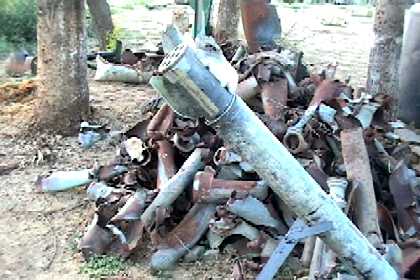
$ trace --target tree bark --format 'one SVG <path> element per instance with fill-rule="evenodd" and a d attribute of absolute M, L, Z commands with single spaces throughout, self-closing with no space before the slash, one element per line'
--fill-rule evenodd
<path fill-rule="evenodd" d="M 101 50 L 105 50 L 107 45 L 107 38 L 110 33 L 112 33 L 114 27 L 113 24 L 109 5 L 106 0 L 87 0 L 87 2 L 92 19 L 93 24 L 96 35 L 100 45 Z"/>
<path fill-rule="evenodd" d="M 401 51 L 404 22 L 404 10 L 409 7 L 412 2 L 411 0 L 378 0 L 377 4 L 374 24 L 375 40 L 373 48 L 371 49 L 368 73 L 367 88 L 370 93 L 374 95 L 382 93 L 392 96 L 397 105 L 398 99 L 398 71 Z M 390 112 L 394 115 L 396 112 Z M 397 106 L 392 109 L 394 111 Z"/>
<path fill-rule="evenodd" d="M 240 14 L 240 9 L 239 0 L 220 0 L 219 2 L 217 14 L 217 19 L 214 34 L 215 38 L 219 43 L 223 42 L 236 40 L 238 36 L 238 26 Z"/>
<path fill-rule="evenodd" d="M 37 34 L 38 44 L 38 77 L 37 102 L 34 114 L 34 126 L 39 130 L 52 132 L 64 135 L 70 135 L 77 132 L 81 120 L 86 119 L 89 109 L 89 97 L 87 79 L 86 46 L 84 21 L 85 15 L 84 0 L 38 0 L 38 30 Z"/>

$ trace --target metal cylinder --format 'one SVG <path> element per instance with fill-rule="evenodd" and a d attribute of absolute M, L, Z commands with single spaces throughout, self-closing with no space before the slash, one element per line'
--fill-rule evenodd
<path fill-rule="evenodd" d="M 258 52 L 262 47 L 272 49 L 276 47 L 275 40 L 279 38 L 281 34 L 281 27 L 280 20 L 278 16 L 276 8 L 274 5 L 268 4 L 266 0 L 241 0 L 240 3 L 241 12 L 244 31 L 250 53 Z"/>
<path fill-rule="evenodd" d="M 411 7 L 411 8 L 406 14 L 404 37 L 401 56 L 399 80 L 400 93 L 399 100 L 399 109 L 398 116 L 404 121 L 409 123 L 414 122 L 416 127 L 420 128 L 420 85 L 418 82 L 418 78 L 420 74 L 420 54 L 419 56 L 420 48 L 420 4 L 418 3 Z"/>
<path fill-rule="evenodd" d="M 178 88 L 182 87 L 186 90 L 181 95 L 175 92 L 167 100 L 175 111 L 180 110 L 182 103 L 194 101 L 189 105 L 194 107 L 195 111 L 189 118 L 197 118 L 196 112 L 204 112 L 203 116 L 217 129 L 219 134 L 227 144 L 247 162 L 251 164 L 262 179 L 266 181 L 277 195 L 286 203 L 288 207 L 309 224 L 325 221 L 331 222 L 334 226 L 333 230 L 320 236 L 329 247 L 335 251 L 343 261 L 349 263 L 366 279 L 398 279 L 397 273 L 357 229 L 335 203 L 321 188 L 299 163 L 275 137 L 244 102 L 215 82 L 215 78 L 211 74 L 194 56 L 194 51 L 188 48 L 169 54 L 169 59 L 173 63 L 163 62 L 165 66 L 160 68 L 161 74 Z M 169 90 L 163 89 L 162 95 L 167 95 Z M 183 77 L 182 81 L 171 77 Z M 191 110 L 186 110 L 181 114 L 185 115 Z M 196 91 L 197 87 L 203 90 Z M 161 87 L 155 87 L 160 91 Z"/>

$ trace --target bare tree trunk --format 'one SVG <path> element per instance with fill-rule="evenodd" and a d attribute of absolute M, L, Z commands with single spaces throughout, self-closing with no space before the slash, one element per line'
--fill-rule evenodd
<path fill-rule="evenodd" d="M 222 42 L 236 40 L 238 36 L 238 27 L 240 12 L 239 0 L 220 0 L 219 2 L 217 14 L 217 19 L 215 28 L 214 35 L 218 43 Z"/>
<path fill-rule="evenodd" d="M 112 33 L 114 27 L 113 25 L 110 8 L 106 0 L 87 0 L 87 2 L 92 19 L 95 32 L 100 45 L 101 50 L 105 50 L 107 45 L 107 38 L 109 33 Z"/>
<path fill-rule="evenodd" d="M 69 135 L 77 132 L 81 120 L 88 116 L 89 104 L 89 97 L 87 79 L 86 48 L 84 18 L 84 0 L 38 0 L 38 30 L 37 34 L 38 44 L 38 77 L 37 104 L 34 115 L 36 128 L 40 130 Z"/>
<path fill-rule="evenodd" d="M 374 95 L 382 93 L 392 96 L 397 104 L 398 90 L 398 71 L 400 58 L 404 21 L 404 11 L 411 4 L 411 0 L 378 0 L 376 10 L 374 26 L 375 38 L 375 42 L 373 48 L 371 49 L 368 74 L 367 88 L 370 93 Z M 395 116 L 395 111 L 391 113 Z"/>

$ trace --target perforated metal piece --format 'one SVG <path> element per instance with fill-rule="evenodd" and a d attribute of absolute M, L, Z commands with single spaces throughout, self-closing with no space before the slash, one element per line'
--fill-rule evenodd
<path fill-rule="evenodd" d="M 186 44 L 180 44 L 167 54 L 161 63 L 158 69 L 158 72 L 162 74 L 166 72 L 175 66 L 180 60 L 184 55 L 188 47 Z"/>

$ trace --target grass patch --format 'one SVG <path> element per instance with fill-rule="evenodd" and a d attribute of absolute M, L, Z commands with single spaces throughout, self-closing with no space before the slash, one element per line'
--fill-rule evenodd
<path fill-rule="evenodd" d="M 82 265 L 80 269 L 80 273 L 88 275 L 92 279 L 99 279 L 112 276 L 117 276 L 121 275 L 123 271 L 127 268 L 127 264 L 125 263 L 123 259 L 117 257 L 111 256 L 94 256 L 87 262 Z"/>

